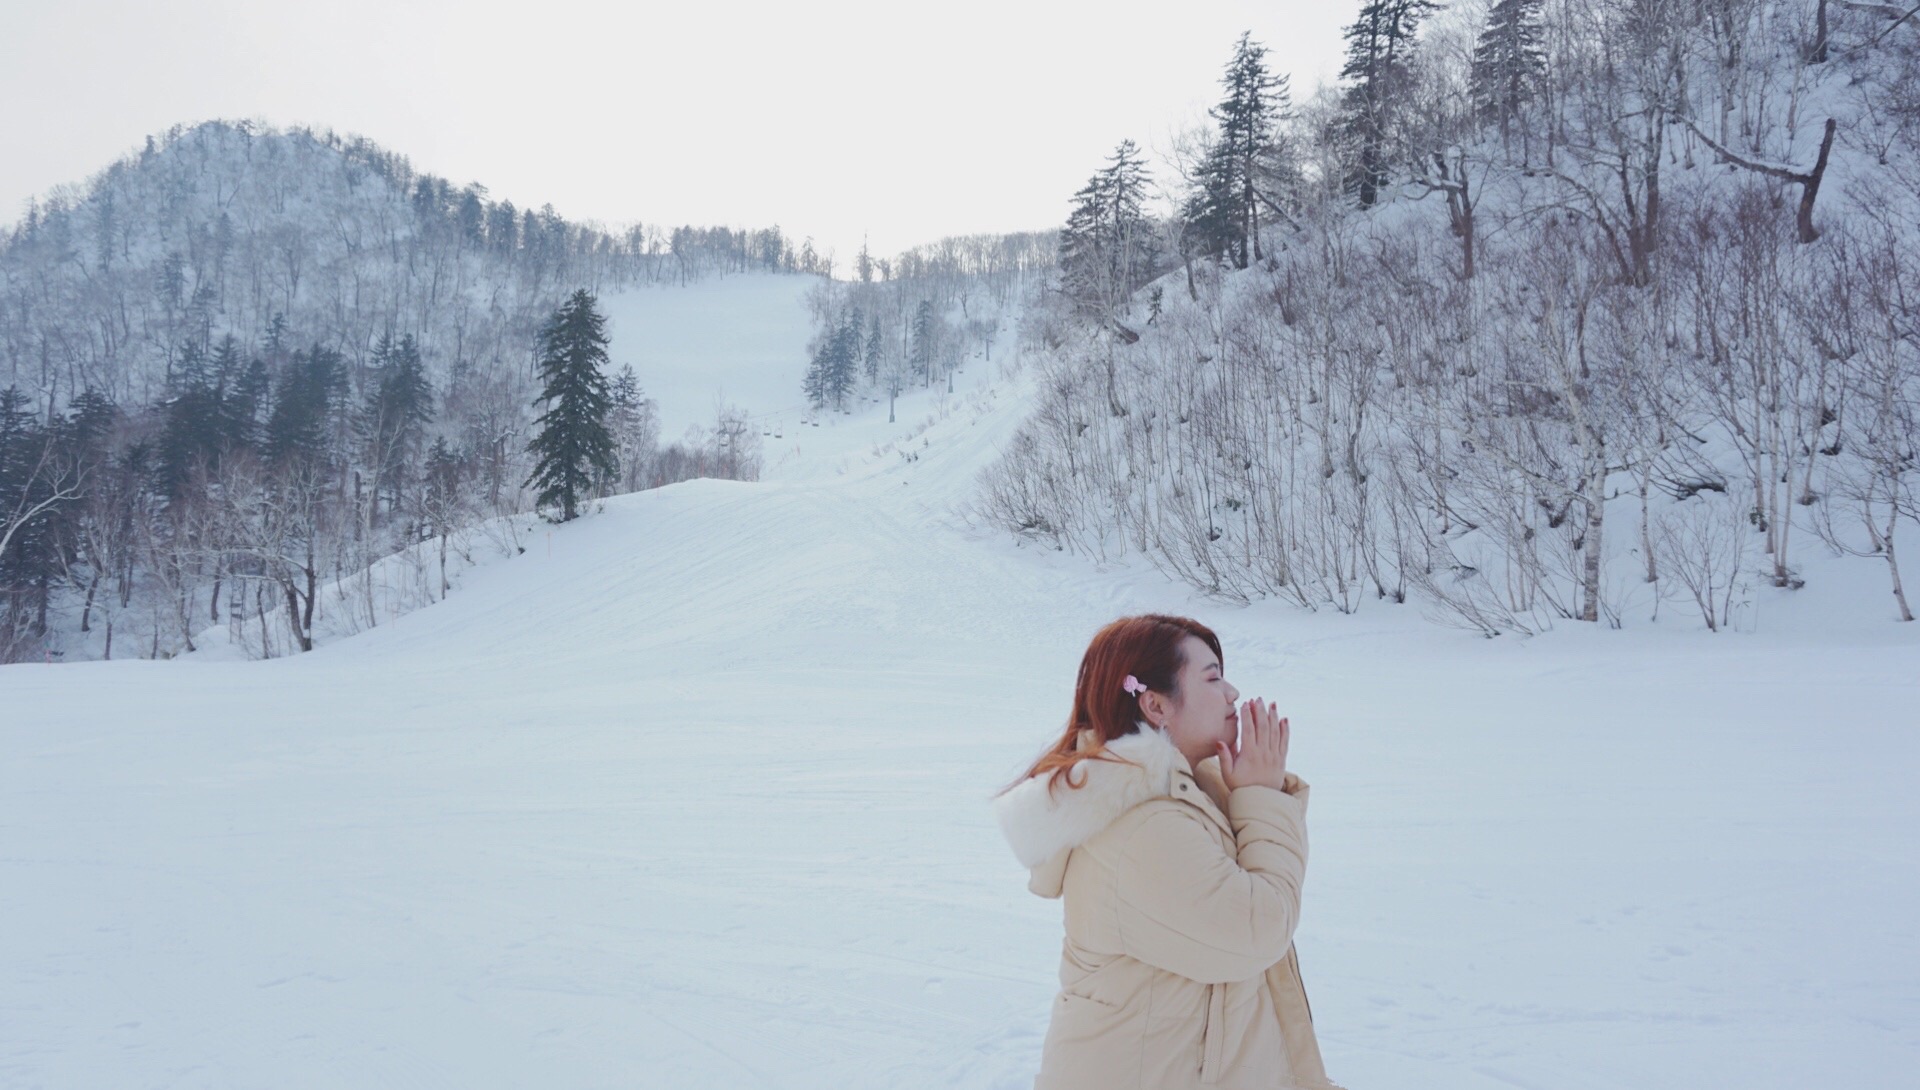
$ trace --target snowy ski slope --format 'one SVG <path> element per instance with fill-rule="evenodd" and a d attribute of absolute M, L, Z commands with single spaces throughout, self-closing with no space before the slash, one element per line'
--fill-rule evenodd
<path fill-rule="evenodd" d="M 450 600 L 291 660 L 80 663 L 0 668 L 0 1087 L 1026 1087 L 1035 1067 L 1058 955 L 1058 905 L 1029 896 L 985 804 L 1060 725 L 1084 641 L 1113 615 L 1156 608 L 1193 613 L 1222 632 L 1229 675 L 1247 696 L 1272 696 L 1295 724 L 1294 767 L 1314 785 L 1313 854 L 1298 945 L 1329 1073 L 1354 1090 L 1905 1086 L 1920 1058 L 1919 637 L 1913 626 L 1842 624 L 1813 597 L 1767 599 L 1759 633 L 1560 630 L 1530 641 L 1482 641 L 1388 608 L 1349 617 L 1207 603 L 1138 564 L 1103 567 L 968 525 L 952 511 L 1020 419 L 1028 389 L 996 364 L 970 363 L 951 396 L 914 392 L 889 428 L 884 403 L 770 440 L 763 482 L 692 481 L 610 502 L 602 513 L 533 536 L 526 554 L 469 571 Z M 796 399 L 798 347 L 755 374 L 744 350 L 725 378 L 764 411 Z M 777 293 L 730 277 L 753 301 L 681 311 L 805 333 Z M 1810 586 L 1838 596 L 1885 594 L 1873 564 L 1810 565 Z"/>

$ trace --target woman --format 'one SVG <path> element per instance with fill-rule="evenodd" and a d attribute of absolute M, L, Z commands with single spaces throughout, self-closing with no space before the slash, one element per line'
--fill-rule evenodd
<path fill-rule="evenodd" d="M 1158 614 L 1121 618 L 1098 632 L 1082 659 L 1068 728 L 1019 781 L 995 798 L 996 815 L 1036 894 L 1064 900 L 1065 937 L 1060 978 L 1035 1090 L 1214 1087 L 1226 1089 L 1333 1088 L 1324 1073 L 1292 944 L 1305 868 L 1307 785 L 1285 769 L 1289 724 L 1267 703 L 1251 699 L 1236 713 L 1237 690 L 1224 678 L 1220 643 L 1213 631 L 1191 619 Z"/>

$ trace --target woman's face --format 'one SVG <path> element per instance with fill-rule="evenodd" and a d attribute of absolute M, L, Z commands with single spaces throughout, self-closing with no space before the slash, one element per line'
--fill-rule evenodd
<path fill-rule="evenodd" d="M 1182 642 L 1185 662 L 1178 676 L 1178 699 L 1152 690 L 1141 697 L 1147 720 L 1165 729 L 1192 766 L 1216 753 L 1215 742 L 1224 742 L 1231 748 L 1237 739 L 1237 689 L 1225 679 L 1222 665 L 1206 642 L 1189 634 Z"/>

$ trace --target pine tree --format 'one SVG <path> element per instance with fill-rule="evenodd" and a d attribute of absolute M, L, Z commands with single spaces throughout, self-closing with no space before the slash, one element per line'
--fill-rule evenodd
<path fill-rule="evenodd" d="M 1075 194 L 1073 207 L 1060 237 L 1059 254 L 1062 289 L 1079 312 L 1111 317 L 1141 284 L 1153 276 L 1157 259 L 1152 226 L 1144 211 L 1148 174 L 1136 144 L 1129 138 L 1118 146 L 1107 164 Z"/>
<path fill-rule="evenodd" d="M 207 385 L 211 383 L 211 372 L 202 344 L 197 340 L 190 339 L 182 345 L 179 357 L 169 370 L 168 392 L 179 392 L 196 386 Z"/>
<path fill-rule="evenodd" d="M 226 336 L 211 358 L 206 357 L 196 341 L 188 343 L 175 374 L 174 395 L 165 402 L 164 421 L 159 447 L 161 484 L 167 496 L 176 501 L 186 498 L 186 486 L 197 472 L 213 474 L 226 454 L 247 442 L 251 428 L 228 388 L 244 378 L 244 365 L 235 338 Z"/>
<path fill-rule="evenodd" d="M 1354 145 L 1355 162 L 1347 183 L 1362 208 L 1372 207 L 1389 178 L 1386 170 L 1387 144 L 1395 129 L 1399 112 L 1407 107 L 1414 42 L 1420 21 L 1440 8 L 1433 0 L 1367 0 L 1344 33 L 1349 52 L 1339 77 L 1350 82 L 1344 93 L 1345 128 Z"/>
<path fill-rule="evenodd" d="M 913 320 L 910 359 L 911 366 L 923 377 L 923 384 L 930 385 L 933 367 L 935 362 L 939 332 L 939 318 L 930 300 L 922 300 L 917 306 Z"/>
<path fill-rule="evenodd" d="M 287 321 L 283 312 L 275 311 L 270 318 L 266 335 L 266 348 L 269 354 L 277 354 L 283 349 L 287 338 Z"/>
<path fill-rule="evenodd" d="M 467 460 L 453 449 L 444 436 L 437 436 L 427 454 L 423 484 L 423 503 L 430 525 L 435 533 L 443 535 L 450 533 L 460 506 L 468 470 Z"/>
<path fill-rule="evenodd" d="M 461 193 L 458 215 L 460 233 L 463 243 L 476 249 L 485 245 L 485 221 L 486 215 L 485 202 L 486 188 L 474 183 L 467 186 Z"/>
<path fill-rule="evenodd" d="M 1234 188 L 1229 158 L 1217 152 L 1215 145 L 1210 144 L 1200 166 L 1198 175 L 1181 208 L 1182 253 L 1215 256 L 1232 253 L 1234 244 Z"/>
<path fill-rule="evenodd" d="M 215 446 L 222 452 L 247 446 L 253 438 L 253 412 L 257 403 L 246 398 L 252 389 L 248 366 L 235 338 L 229 334 L 222 339 L 208 365 L 210 383 L 213 387 L 212 405 L 214 412 Z"/>
<path fill-rule="evenodd" d="M 625 491 L 632 491 L 641 487 L 640 475 L 653 452 L 657 433 L 657 417 L 652 402 L 645 397 L 631 364 L 623 366 L 612 383 L 609 429 L 615 440 L 617 459 Z"/>
<path fill-rule="evenodd" d="M 1546 69 L 1541 14 L 1543 0 L 1495 0 L 1474 50 L 1471 89 L 1476 111 L 1482 118 L 1499 121 L 1503 143 L 1509 138 L 1510 126 L 1522 106 L 1530 99 L 1536 82 Z"/>
<path fill-rule="evenodd" d="M 837 327 L 831 339 L 832 346 L 824 391 L 827 400 L 843 412 L 846 408 L 846 401 L 854 386 L 857 375 L 860 335 L 859 316 L 856 310 L 846 322 Z"/>
<path fill-rule="evenodd" d="M 283 468 L 297 463 L 320 465 L 329 462 L 327 439 L 336 403 L 346 388 L 344 359 L 336 352 L 316 344 L 310 351 L 294 353 L 282 375 L 266 427 L 265 452 L 269 460 Z"/>
<path fill-rule="evenodd" d="M 551 316 L 538 335 L 539 370 L 544 386 L 537 403 L 547 407 L 535 422 L 540 430 L 528 447 L 539 459 L 526 484 L 538 485 L 537 506 L 561 505 L 561 522 L 573 520 L 583 498 L 618 474 L 613 441 L 605 422 L 613 400 L 608 380 L 602 370 L 607 363 L 605 318 L 597 312 L 595 296 L 582 287 Z"/>
<path fill-rule="evenodd" d="M 67 423 L 69 441 L 86 465 L 98 464 L 105 459 L 110 435 L 121 418 L 120 410 L 110 397 L 96 389 L 89 388 L 73 400 Z"/>
<path fill-rule="evenodd" d="M 864 371 L 868 381 L 879 383 L 884 350 L 879 314 L 877 312 L 870 317 L 870 324 L 864 339 Z"/>
<path fill-rule="evenodd" d="M 1263 192 L 1263 185 L 1288 172 L 1280 157 L 1277 125 L 1290 114 L 1289 78 L 1267 71 L 1264 48 L 1243 32 L 1222 81 L 1226 94 L 1209 112 L 1219 127 L 1202 168 L 1202 180 L 1198 190 L 1205 202 L 1198 221 L 1206 228 L 1200 236 L 1208 252 L 1229 254 L 1237 267 L 1246 268 L 1252 257 L 1259 256 L 1258 232 L 1262 205 L 1277 204 L 1277 198 Z"/>
<path fill-rule="evenodd" d="M 425 425 L 433 420 L 432 391 L 416 340 L 409 333 L 396 343 L 385 334 L 375 349 L 375 371 L 354 426 L 365 445 L 368 465 L 373 474 L 375 488 L 386 490 L 391 510 L 403 507 L 409 469 L 417 460 L 415 456 L 424 438 Z"/>
<path fill-rule="evenodd" d="M 519 222 L 517 209 L 510 200 L 503 200 L 492 206 L 489 213 L 486 234 L 488 248 L 496 253 L 510 256 L 517 250 L 519 242 L 518 235 Z"/>
<path fill-rule="evenodd" d="M 827 373 L 829 369 L 830 337 L 822 337 L 811 357 L 809 365 L 803 376 L 803 393 L 810 407 L 817 411 L 824 407 L 827 399 Z"/>
<path fill-rule="evenodd" d="M 256 449 L 262 444 L 260 412 L 267 406 L 270 382 L 268 369 L 264 360 L 256 356 L 251 357 L 234 385 L 227 404 L 230 425 L 238 445 Z"/>
<path fill-rule="evenodd" d="M 842 320 L 832 322 L 821 335 L 803 380 L 803 391 L 813 409 L 820 410 L 831 404 L 836 409 L 845 410 L 847 397 L 856 384 L 861 357 L 861 317 L 856 307 Z"/>
<path fill-rule="evenodd" d="M 160 487 L 169 499 L 177 501 L 186 496 L 186 486 L 198 467 L 210 469 L 209 460 L 215 445 L 210 438 L 215 430 L 212 421 L 211 388 L 196 382 L 167 401 L 164 408 L 164 421 L 158 446 Z"/>

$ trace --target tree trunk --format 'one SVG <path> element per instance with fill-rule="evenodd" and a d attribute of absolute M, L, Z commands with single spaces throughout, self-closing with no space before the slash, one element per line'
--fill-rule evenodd
<path fill-rule="evenodd" d="M 301 628 L 302 650 L 311 650 L 311 636 L 315 606 L 317 598 L 317 568 L 314 562 L 312 542 L 309 542 L 304 572 L 306 587 L 303 624 Z"/>
<path fill-rule="evenodd" d="M 1875 525 L 1871 517 L 1864 519 L 1872 542 L 1885 556 L 1889 567 L 1892 589 L 1899 609 L 1901 622 L 1912 622 L 1914 617 L 1906 600 L 1897 562 L 1894 537 L 1900 514 L 1900 508 L 1897 503 L 1892 505 L 1887 526 L 1884 531 Z"/>
<path fill-rule="evenodd" d="M 1892 547 L 1891 527 L 1887 536 L 1887 546 L 1886 555 L 1892 583 L 1892 590 L 1900 611 L 1900 621 L 1911 622 L 1915 619 L 1905 598 L 1895 553 Z"/>
<path fill-rule="evenodd" d="M 1651 473 L 1650 468 L 1640 475 L 1638 492 L 1641 504 L 1641 517 L 1640 534 L 1646 569 L 1645 582 L 1654 583 L 1658 580 L 1657 562 L 1650 536 L 1649 490 Z"/>
<path fill-rule="evenodd" d="M 283 583 L 283 588 L 290 626 L 301 651 L 310 651 L 312 647 L 310 637 L 302 627 L 300 610 L 297 591 L 291 583 Z"/>
<path fill-rule="evenodd" d="M 1836 120 L 1830 117 L 1826 122 L 1823 138 L 1815 166 L 1811 172 L 1801 178 L 1803 193 L 1798 207 L 1796 219 L 1799 241 L 1804 244 L 1812 242 L 1819 237 L 1812 220 L 1813 208 L 1828 162 L 1836 131 Z"/>
<path fill-rule="evenodd" d="M 94 602 L 96 592 L 101 580 L 101 573 L 96 570 L 88 584 L 80 629 L 83 633 L 90 632 L 90 617 Z"/>
<path fill-rule="evenodd" d="M 1583 538 L 1582 606 L 1580 620 L 1596 623 L 1600 618 L 1601 563 L 1604 525 L 1604 495 L 1605 473 L 1603 468 L 1595 470 L 1589 479 L 1585 504 L 1587 508 L 1587 525 Z"/>

